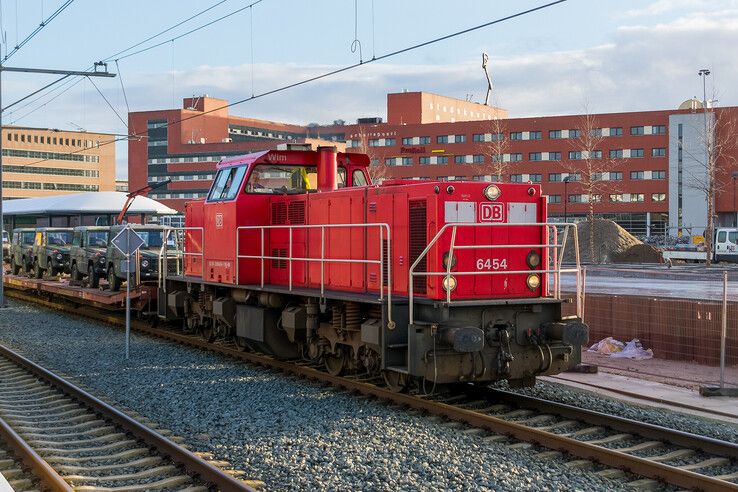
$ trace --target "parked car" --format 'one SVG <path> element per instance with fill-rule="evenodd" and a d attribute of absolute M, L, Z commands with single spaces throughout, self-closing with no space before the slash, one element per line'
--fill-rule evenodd
<path fill-rule="evenodd" d="M 35 238 L 35 229 L 31 228 L 17 228 L 12 231 L 12 238 L 10 248 L 10 256 L 11 270 L 14 275 L 18 275 L 21 271 L 25 273 L 29 273 L 33 264 L 33 249 Z"/>
<path fill-rule="evenodd" d="M 9 235 L 7 231 L 3 230 L 2 233 L 2 257 L 3 261 L 9 261 L 10 255 L 9 250 L 10 252 L 10 240 Z"/>
<path fill-rule="evenodd" d="M 135 232 L 141 236 L 145 244 L 137 251 L 138 263 L 136 267 L 140 281 L 149 281 L 158 279 L 159 262 L 167 227 L 154 225 L 132 225 Z M 112 243 L 113 238 L 126 226 L 120 225 L 110 227 L 110 239 L 107 250 L 107 278 L 109 286 L 112 291 L 118 291 L 122 282 L 126 280 L 126 274 L 123 268 L 126 258 Z M 133 270 L 130 275 L 135 279 L 135 274 Z"/>
<path fill-rule="evenodd" d="M 55 276 L 61 273 L 70 273 L 70 250 L 73 237 L 73 228 L 53 228 L 47 227 L 36 229 L 35 240 L 33 250 L 33 264 L 32 275 L 36 278 L 42 278 L 42 276 Z"/>
<path fill-rule="evenodd" d="M 110 228 L 106 226 L 79 226 L 74 228 L 74 235 L 70 252 L 70 267 L 72 280 L 80 281 L 87 276 L 89 286 L 96 289 L 99 285 L 99 279 L 107 276 L 107 249 L 110 236 Z"/>

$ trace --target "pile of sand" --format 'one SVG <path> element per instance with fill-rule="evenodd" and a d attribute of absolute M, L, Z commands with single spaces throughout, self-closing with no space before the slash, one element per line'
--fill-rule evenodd
<path fill-rule="evenodd" d="M 595 219 L 592 223 L 592 230 L 594 238 L 594 262 L 590 257 L 589 239 L 590 225 L 586 220 L 578 223 L 578 232 L 580 256 L 580 262 L 585 263 L 662 263 L 661 253 L 651 246 L 642 242 L 612 220 Z M 573 237 L 568 237 L 564 259 L 566 263 L 575 262 L 574 242 Z"/>

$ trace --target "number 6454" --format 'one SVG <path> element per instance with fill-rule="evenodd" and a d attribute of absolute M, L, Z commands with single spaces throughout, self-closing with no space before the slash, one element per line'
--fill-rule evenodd
<path fill-rule="evenodd" d="M 498 270 L 507 268 L 507 260 L 505 259 L 490 258 L 484 259 L 481 258 L 476 260 L 476 266 L 477 270 Z"/>

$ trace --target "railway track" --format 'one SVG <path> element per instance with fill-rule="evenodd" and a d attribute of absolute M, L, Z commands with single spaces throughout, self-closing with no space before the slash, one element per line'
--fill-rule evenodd
<path fill-rule="evenodd" d="M 205 491 L 217 489 L 224 491 L 252 491 L 256 489 L 204 459 L 61 378 L 0 344 L 0 447 L 7 457 L 0 450 L 0 471 L 17 491 L 39 488 L 56 491 L 121 491 L 168 490 Z"/>
<path fill-rule="evenodd" d="M 240 351 L 230 343 L 208 343 L 198 336 L 182 334 L 168 329 L 156 328 L 145 322 L 137 321 L 132 324 L 138 331 L 180 343 L 220 353 L 224 355 L 300 377 L 327 383 L 351 392 L 367 395 L 470 426 L 470 432 L 483 432 L 481 438 L 491 441 L 515 440 L 514 447 L 545 447 L 538 455 L 541 459 L 564 455 L 572 458 L 568 463 L 569 467 L 599 466 L 602 476 L 620 477 L 633 487 L 650 488 L 662 482 L 685 489 L 709 491 L 738 490 L 738 445 L 667 428 L 509 392 L 466 385 L 457 387 L 454 392 L 432 396 L 391 392 L 376 380 L 355 376 L 343 377 L 331 376 L 309 363 L 278 360 L 266 355 Z M 9 291 L 7 295 L 23 300 L 39 303 L 51 308 L 119 325 L 123 318 L 113 314 L 87 309 L 83 312 L 65 303 L 41 299 L 16 291 Z M 627 473 L 643 477 L 633 481 Z"/>

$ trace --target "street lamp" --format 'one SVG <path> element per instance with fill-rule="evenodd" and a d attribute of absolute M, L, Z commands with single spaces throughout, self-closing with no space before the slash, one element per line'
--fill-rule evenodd
<path fill-rule="evenodd" d="M 568 221 L 568 194 L 567 187 L 568 189 L 568 184 L 571 180 L 571 176 L 567 174 L 567 176 L 563 178 L 564 185 L 565 189 L 564 194 L 564 210 L 565 214 L 564 221 L 566 224 Z"/>

